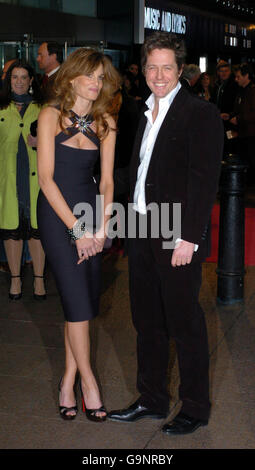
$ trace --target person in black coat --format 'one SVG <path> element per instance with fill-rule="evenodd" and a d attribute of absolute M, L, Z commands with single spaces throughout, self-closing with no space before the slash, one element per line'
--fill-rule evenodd
<path fill-rule="evenodd" d="M 212 91 L 211 102 L 215 104 L 220 111 L 224 126 L 225 134 L 224 155 L 228 154 L 231 150 L 232 146 L 232 142 L 228 140 L 227 135 L 227 131 L 232 130 L 233 126 L 232 127 L 228 120 L 228 116 L 233 113 L 236 98 L 239 92 L 239 88 L 235 80 L 235 77 L 231 70 L 230 64 L 222 60 L 218 64 L 216 69 L 218 77 L 217 81 L 216 81 Z"/>
<path fill-rule="evenodd" d="M 232 134 L 235 139 L 234 140 L 236 152 L 248 163 L 249 167 L 247 174 L 247 179 L 248 183 L 254 184 L 255 180 L 255 151 L 254 153 L 255 145 L 255 85 L 253 82 L 253 71 L 251 65 L 246 63 L 244 63 L 236 68 L 236 81 L 239 86 L 239 94 L 236 99 L 233 114 L 229 116 L 229 121 L 234 127 Z"/>
<path fill-rule="evenodd" d="M 132 422 L 145 417 L 160 419 L 167 417 L 169 409 L 169 396 L 167 374 L 169 359 L 169 336 L 175 339 L 180 375 L 179 397 L 182 402 L 181 410 L 174 419 L 161 429 L 168 434 L 186 434 L 208 423 L 210 412 L 209 387 L 209 360 L 207 334 L 204 313 L 198 301 L 201 278 L 201 264 L 208 252 L 208 226 L 211 211 L 217 192 L 223 145 L 223 127 L 219 112 L 214 105 L 188 92 L 179 81 L 185 59 L 185 48 L 182 40 L 168 33 L 158 32 L 148 37 L 143 47 L 142 63 L 147 83 L 152 93 L 146 102 L 146 108 L 141 115 L 130 166 L 130 199 L 133 213 L 130 219 L 137 223 L 135 237 L 130 234 L 128 241 L 130 295 L 132 316 L 137 335 L 138 374 L 137 387 L 140 394 L 138 400 L 126 409 L 113 411 L 108 414 L 108 419 L 125 422 Z M 167 234 L 165 223 L 168 217 L 167 229 L 173 225 L 173 232 Z M 179 212 L 176 217 L 174 204 L 178 205 Z M 155 223 L 159 214 L 159 224 Z"/>
<path fill-rule="evenodd" d="M 198 65 L 194 64 L 186 64 L 184 67 L 182 74 L 180 78 L 180 81 L 183 87 L 185 87 L 188 91 L 192 93 L 196 93 L 196 88 L 195 88 L 201 74 L 201 71 Z"/>

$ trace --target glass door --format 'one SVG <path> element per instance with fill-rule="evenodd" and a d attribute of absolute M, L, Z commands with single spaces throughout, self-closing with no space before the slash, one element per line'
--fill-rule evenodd
<path fill-rule="evenodd" d="M 12 59 L 16 59 L 21 58 L 22 51 L 21 42 L 11 41 L 3 41 L 5 42 L 0 42 L 0 60 L 1 72 L 5 63 L 8 61 Z"/>

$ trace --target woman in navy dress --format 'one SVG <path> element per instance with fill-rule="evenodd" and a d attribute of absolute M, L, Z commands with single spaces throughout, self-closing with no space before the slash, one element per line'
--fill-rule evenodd
<path fill-rule="evenodd" d="M 42 244 L 56 281 L 62 304 L 65 317 L 66 368 L 59 385 L 59 406 L 60 414 L 63 419 L 74 419 L 77 413 L 77 405 L 74 387 L 77 370 L 80 374 L 80 384 L 82 396 L 83 410 L 88 418 L 94 421 L 105 421 L 107 414 L 102 404 L 97 383 L 90 365 L 89 321 L 99 313 L 100 275 L 101 254 L 106 236 L 105 229 L 109 216 L 105 215 L 105 208 L 112 203 L 113 193 L 113 172 L 116 131 L 116 111 L 113 106 L 114 96 L 119 87 L 119 75 L 112 65 L 110 60 L 101 53 L 91 49 L 80 48 L 69 55 L 59 70 L 55 83 L 55 97 L 48 107 L 41 111 L 38 121 L 38 173 L 41 190 L 38 199 L 37 215 Z M 96 212 L 97 186 L 93 177 L 94 166 L 100 156 L 100 175 L 99 194 L 103 196 L 101 206 L 101 219 Z M 85 203 L 89 205 L 93 212 L 93 219 L 88 224 L 88 217 L 80 217 Z"/>

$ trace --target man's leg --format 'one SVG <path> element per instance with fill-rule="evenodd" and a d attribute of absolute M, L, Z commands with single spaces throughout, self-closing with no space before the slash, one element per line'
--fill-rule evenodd
<path fill-rule="evenodd" d="M 150 247 L 150 243 L 148 239 L 129 239 L 129 262 L 130 296 L 131 306 L 133 322 L 137 332 L 137 357 L 138 363 L 137 388 L 141 395 L 140 402 L 148 408 L 161 413 L 166 413 L 169 409 L 169 396 L 167 384 L 167 373 L 169 357 L 169 339 L 160 290 L 160 278 L 155 268 L 155 261 Z"/>
<path fill-rule="evenodd" d="M 178 267 L 166 266 L 160 267 L 162 293 L 170 334 L 175 339 L 179 366 L 180 376 L 180 380 L 179 397 L 182 402 L 182 412 L 194 418 L 207 421 L 209 417 L 210 408 L 209 395 L 209 359 L 207 333 L 205 320 L 203 311 L 199 304 L 198 299 L 201 282 L 201 265 L 194 263 L 189 265 Z"/>

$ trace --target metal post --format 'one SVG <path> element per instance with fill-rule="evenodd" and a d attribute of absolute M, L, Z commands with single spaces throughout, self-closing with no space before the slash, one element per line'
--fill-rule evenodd
<path fill-rule="evenodd" d="M 245 271 L 244 264 L 245 220 L 245 212 L 244 197 L 247 166 L 238 155 L 230 155 L 222 163 L 222 169 L 220 181 L 220 212 L 219 235 L 218 266 L 216 272 L 218 276 L 217 293 L 217 301 L 222 304 L 232 304 L 243 301 L 244 293 L 244 277 Z"/>
<path fill-rule="evenodd" d="M 68 52 L 68 45 L 67 41 L 65 41 L 64 46 L 64 60 L 68 59 L 67 58 Z"/>

